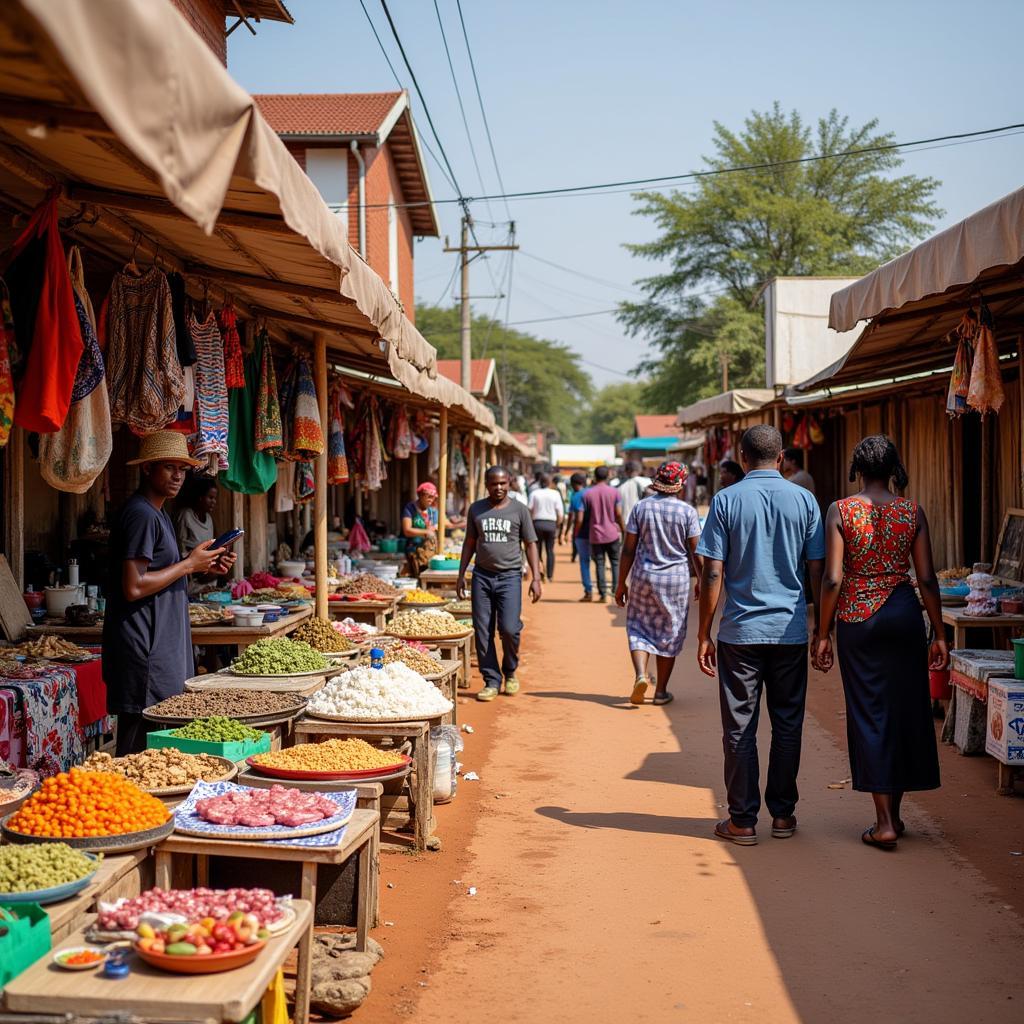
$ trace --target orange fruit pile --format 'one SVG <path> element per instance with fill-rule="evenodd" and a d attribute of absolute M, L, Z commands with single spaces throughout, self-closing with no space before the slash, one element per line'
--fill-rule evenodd
<path fill-rule="evenodd" d="M 63 838 L 111 836 L 143 831 L 160 826 L 168 820 L 169 812 L 161 802 L 121 776 L 108 773 L 87 771 L 76 767 L 67 772 L 45 779 L 41 786 L 7 823 L 12 831 L 42 837 Z"/>

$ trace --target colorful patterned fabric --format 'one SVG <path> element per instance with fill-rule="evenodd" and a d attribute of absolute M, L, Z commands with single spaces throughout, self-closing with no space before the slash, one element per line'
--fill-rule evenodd
<path fill-rule="evenodd" d="M 72 246 L 68 252 L 68 265 L 84 347 L 72 390 L 72 402 L 78 401 L 91 394 L 103 379 L 105 374 L 105 366 L 97 335 L 95 315 L 92 304 L 85 285 L 84 270 L 79 246 Z"/>
<path fill-rule="evenodd" d="M 349 470 L 345 447 L 344 428 L 344 419 L 342 409 L 342 388 L 335 384 L 330 391 L 329 400 L 329 410 L 330 418 L 328 442 L 327 480 L 329 484 L 339 484 L 349 482 Z"/>
<path fill-rule="evenodd" d="M 300 461 L 296 464 L 294 494 L 294 504 L 305 504 L 312 500 L 315 494 L 315 475 L 313 462 L 308 461 Z"/>
<path fill-rule="evenodd" d="M 654 489 L 664 493 L 674 494 L 681 490 L 687 477 L 687 468 L 677 461 L 670 461 L 662 464 L 657 471 L 651 485 Z"/>
<path fill-rule="evenodd" d="M 111 288 L 107 321 L 107 372 L 112 425 L 125 424 L 138 433 L 145 434 L 161 429 L 175 417 L 184 397 L 184 376 L 177 354 L 170 290 L 165 276 L 157 267 L 137 278 L 124 273 L 116 275 Z"/>
<path fill-rule="evenodd" d="M 0 335 L 0 447 L 6 445 L 12 428 L 15 406 L 15 391 L 11 361 L 11 347 L 15 337 L 12 311 L 6 283 L 0 278 Z"/>
<path fill-rule="evenodd" d="M 325 443 L 320 417 L 316 391 L 309 361 L 303 357 L 299 359 L 296 371 L 295 384 L 295 402 L 293 423 L 288 456 L 297 461 L 308 461 L 314 459 L 324 451 Z"/>
<path fill-rule="evenodd" d="M 215 318 L 211 311 L 202 325 L 189 313 L 188 324 L 198 357 L 194 369 L 195 377 L 197 436 L 191 452 L 197 458 L 212 456 L 216 458 L 215 469 L 228 470 L 228 432 L 229 424 L 228 399 L 225 376 L 223 341 Z"/>
<path fill-rule="evenodd" d="M 864 622 L 879 610 L 898 586 L 909 583 L 909 567 L 912 546 L 917 533 L 918 504 L 910 499 L 898 498 L 884 505 L 875 505 L 856 496 L 837 501 L 844 541 L 844 575 L 838 603 L 838 618 L 845 622 Z"/>
<path fill-rule="evenodd" d="M 225 381 L 227 389 L 245 388 L 245 376 L 242 350 L 240 337 L 237 328 L 237 314 L 233 305 L 229 301 L 222 309 L 219 315 L 220 328 L 223 336 L 224 352 Z"/>
<path fill-rule="evenodd" d="M 283 431 L 281 413 L 278 397 L 278 388 L 270 340 L 264 329 L 258 336 L 256 342 L 256 352 L 260 367 L 256 401 L 256 408 L 254 428 L 255 434 L 254 438 L 256 450 L 268 452 L 276 457 L 283 452 Z"/>
<path fill-rule="evenodd" d="M 292 460 L 291 452 L 292 448 L 291 441 L 294 423 L 296 394 L 296 384 L 297 364 L 293 359 L 288 365 L 282 379 L 279 392 L 279 405 L 282 423 L 282 434 L 283 456 L 286 459 Z"/>
<path fill-rule="evenodd" d="M 79 708 L 74 669 L 49 665 L 45 674 L 36 679 L 28 680 L 0 678 L 3 689 L 20 692 L 23 703 L 25 738 L 25 766 L 37 771 L 45 777 L 67 770 L 84 759 L 83 734 L 79 719 Z"/>
<path fill-rule="evenodd" d="M 276 461 L 271 453 L 254 450 L 254 423 L 259 374 L 255 353 L 251 353 L 244 358 L 244 368 L 246 387 L 231 390 L 229 397 L 229 469 L 220 475 L 220 481 L 230 490 L 245 494 L 265 494 L 277 479 Z"/>

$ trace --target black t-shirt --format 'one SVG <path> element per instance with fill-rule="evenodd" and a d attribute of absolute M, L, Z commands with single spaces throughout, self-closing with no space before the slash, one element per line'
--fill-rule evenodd
<path fill-rule="evenodd" d="M 468 538 L 476 538 L 475 566 L 482 570 L 496 573 L 522 570 L 522 543 L 537 542 L 537 536 L 528 506 L 509 498 L 504 507 L 496 508 L 488 497 L 473 503 L 468 511 L 466 533 Z"/>
<path fill-rule="evenodd" d="M 108 687 L 108 710 L 112 713 L 138 714 L 151 705 L 183 691 L 185 681 L 194 671 L 187 601 L 187 580 L 183 577 L 155 594 L 137 601 L 127 601 L 122 590 L 121 575 L 123 562 L 127 560 L 146 560 L 150 569 L 160 570 L 181 560 L 173 525 L 166 511 L 158 510 L 140 493 L 136 493 L 125 503 L 111 535 L 112 584 L 108 595 L 104 621 L 102 654 L 104 678 Z"/>

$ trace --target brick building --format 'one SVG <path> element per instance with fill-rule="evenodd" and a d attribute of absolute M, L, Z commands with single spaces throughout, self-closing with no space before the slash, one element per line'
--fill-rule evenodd
<path fill-rule="evenodd" d="M 429 182 L 406 91 L 382 93 L 340 94 L 290 94 L 258 95 L 254 97 L 263 115 L 319 189 L 326 202 L 346 224 L 350 242 L 402 303 L 409 320 L 414 320 L 414 236 L 438 237 L 439 233 Z"/>
<path fill-rule="evenodd" d="M 264 20 L 293 24 L 294 20 L 282 0 L 170 0 L 223 64 L 227 64 L 227 37 L 240 26 L 244 25 L 253 31 L 258 23 Z"/>

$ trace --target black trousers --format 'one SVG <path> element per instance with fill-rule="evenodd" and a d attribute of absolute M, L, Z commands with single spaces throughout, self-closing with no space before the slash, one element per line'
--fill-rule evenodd
<path fill-rule="evenodd" d="M 616 540 L 608 543 L 591 542 L 590 548 L 592 557 L 595 563 L 597 588 L 601 597 L 606 596 L 608 589 L 605 573 L 605 558 L 607 557 L 610 564 L 611 578 L 610 590 L 614 592 L 617 585 L 621 547 L 621 541 Z"/>
<path fill-rule="evenodd" d="M 762 689 L 766 692 L 767 704 L 772 730 L 765 798 L 765 804 L 773 817 L 791 817 L 799 797 L 797 785 L 807 685 L 807 644 L 759 644 L 743 645 L 718 642 L 718 662 L 726 785 L 730 816 L 735 826 L 755 827 L 761 804 L 757 735 Z"/>
<path fill-rule="evenodd" d="M 477 568 L 472 576 L 472 614 L 479 667 L 486 686 L 499 690 L 503 680 L 514 676 L 518 665 L 520 637 L 523 626 L 521 618 L 523 580 L 520 570 L 496 573 Z M 495 633 L 501 638 L 502 656 L 499 664 Z"/>
<path fill-rule="evenodd" d="M 142 714 L 118 713 L 116 725 L 116 745 L 115 756 L 120 757 L 146 750 L 148 733 L 158 727 L 156 723 L 151 722 L 144 718 Z"/>
<path fill-rule="evenodd" d="M 544 554 L 546 576 L 548 580 L 553 579 L 553 573 L 555 562 L 555 550 L 558 528 L 556 521 L 544 520 L 534 520 L 534 527 Z"/>

